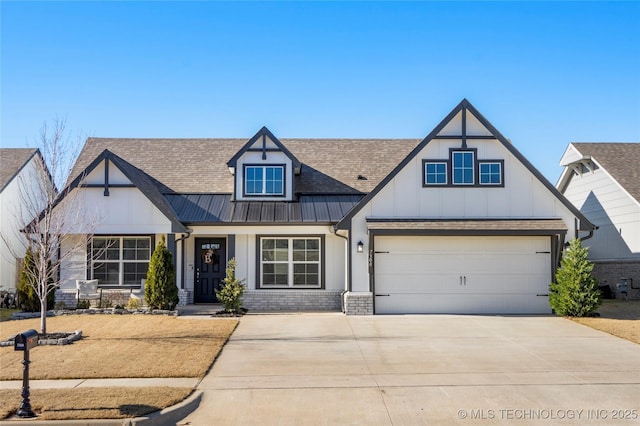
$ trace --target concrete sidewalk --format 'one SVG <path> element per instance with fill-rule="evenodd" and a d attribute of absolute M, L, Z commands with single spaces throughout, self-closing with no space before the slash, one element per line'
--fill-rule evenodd
<path fill-rule="evenodd" d="M 640 346 L 558 317 L 517 317 L 437 315 L 348 317 L 341 314 L 293 314 L 289 315 L 249 315 L 244 317 L 210 372 L 198 387 L 204 394 L 199 408 L 178 424 L 183 425 L 318 425 L 351 424 L 374 425 L 471 424 L 620 424 L 620 415 L 635 423 L 640 417 Z"/>

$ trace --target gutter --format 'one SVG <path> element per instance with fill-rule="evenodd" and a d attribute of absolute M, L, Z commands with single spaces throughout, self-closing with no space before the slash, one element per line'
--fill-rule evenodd
<path fill-rule="evenodd" d="M 345 305 L 344 298 L 346 293 L 351 291 L 351 253 L 349 245 L 349 237 L 338 234 L 335 225 L 331 227 L 333 234 L 345 240 L 347 249 L 347 260 L 346 258 L 347 266 L 347 278 L 346 276 L 347 284 L 347 288 L 341 292 L 341 309 L 342 313 L 345 313 Z"/>

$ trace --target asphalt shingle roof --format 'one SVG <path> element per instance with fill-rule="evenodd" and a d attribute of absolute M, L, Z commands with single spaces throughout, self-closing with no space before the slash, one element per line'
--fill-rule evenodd
<path fill-rule="evenodd" d="M 22 168 L 31 158 L 37 150 L 36 148 L 2 148 L 0 151 L 0 192 L 2 192 L 7 184 L 13 179 Z"/>
<path fill-rule="evenodd" d="M 117 155 L 145 173 L 153 180 L 162 193 L 208 193 L 229 194 L 233 192 L 233 178 L 226 164 L 247 141 L 247 139 L 136 139 L 88 138 L 72 173 L 72 178 L 78 175 L 99 155 L 106 149 Z M 295 178 L 296 192 L 305 194 L 360 194 L 370 192 L 421 140 L 414 139 L 279 139 L 303 164 L 301 174 Z"/>
<path fill-rule="evenodd" d="M 640 143 L 571 143 L 583 155 L 591 157 L 602 167 L 633 197 L 640 203 Z"/>

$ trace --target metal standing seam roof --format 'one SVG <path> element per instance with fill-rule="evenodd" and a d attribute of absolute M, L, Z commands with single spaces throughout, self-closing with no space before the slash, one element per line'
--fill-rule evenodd
<path fill-rule="evenodd" d="M 336 223 L 361 199 L 363 195 L 308 195 L 300 196 L 298 202 L 246 201 L 231 201 L 231 194 L 167 194 L 165 196 L 181 222 L 191 225 L 220 224 L 232 223 L 237 224 L 251 224 Z"/>

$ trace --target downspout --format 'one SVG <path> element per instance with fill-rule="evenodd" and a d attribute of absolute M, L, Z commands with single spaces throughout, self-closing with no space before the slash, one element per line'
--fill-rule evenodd
<path fill-rule="evenodd" d="M 185 265 L 185 245 L 184 241 L 190 237 L 192 231 L 188 229 L 188 232 L 184 235 L 175 241 L 176 243 L 180 242 L 181 244 L 181 258 L 182 262 L 181 269 L 182 270 L 181 277 L 180 289 L 184 290 L 185 286 L 185 279 L 186 271 L 184 267 Z"/>
<path fill-rule="evenodd" d="M 594 228 L 589 231 L 588 230 L 589 234 L 583 237 L 579 237 L 579 233 L 578 226 L 579 223 L 577 218 L 574 218 L 575 234 L 575 238 L 579 238 L 581 242 L 583 242 L 593 237 L 595 229 L 596 230 L 600 228 L 598 226 L 594 226 Z M 563 246 L 568 246 L 570 242 L 566 242 Z"/>
<path fill-rule="evenodd" d="M 351 254 L 349 244 L 349 236 L 343 236 L 337 233 L 335 225 L 331 227 L 333 234 L 339 237 L 344 239 L 346 243 L 346 251 L 347 259 L 346 257 L 347 269 L 347 287 L 341 294 L 341 309 L 342 313 L 345 313 L 345 305 L 344 298 L 346 293 L 351 291 L 351 272 L 350 268 L 351 260 Z"/>

